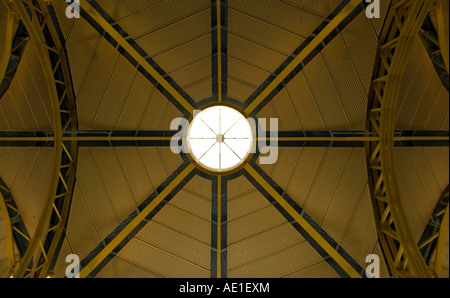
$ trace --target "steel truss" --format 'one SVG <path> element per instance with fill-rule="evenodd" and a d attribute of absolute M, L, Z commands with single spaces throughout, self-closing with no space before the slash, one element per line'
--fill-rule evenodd
<path fill-rule="evenodd" d="M 15 247 L 17 247 L 19 257 L 22 257 L 28 247 L 29 243 L 31 240 L 18 209 L 10 190 L 1 177 L 0 178 L 0 211 L 5 225 L 6 235 L 6 244 L 8 259 L 8 265 L 9 269 L 3 277 L 11 277 L 18 265 L 19 259 L 16 258 L 17 253 Z"/>
<path fill-rule="evenodd" d="M 448 48 L 443 41 L 442 42 L 443 37 L 434 26 L 430 16 L 427 16 L 424 22 L 420 31 L 419 30 L 419 35 L 429 56 L 432 63 L 441 81 L 445 88 L 449 91 L 449 77 L 448 66 L 444 57 L 446 50 L 448 53 Z"/>
<path fill-rule="evenodd" d="M 53 110 L 54 131 L 28 136 L 0 136 L 0 142 L 39 142 L 54 147 L 54 170 L 48 200 L 34 236 L 14 275 L 20 277 L 44 277 L 50 274 L 58 255 L 68 216 L 75 178 L 78 142 L 90 145 L 103 142 L 113 146 L 136 146 L 162 144 L 167 146 L 173 134 L 146 132 L 101 132 L 85 135 L 77 130 L 75 102 L 65 50 L 57 29 L 51 3 L 43 0 L 23 0 L 8 4 L 11 10 L 16 12 L 37 48 L 40 61 L 45 72 Z M 427 276 L 422 256 L 415 249 L 411 249 L 410 234 L 398 198 L 398 192 L 393 171 L 393 150 L 395 142 L 434 141 L 448 141 L 448 136 L 399 136 L 394 133 L 392 111 L 395 106 L 402 69 L 407 60 L 405 53 L 435 1 L 424 0 L 393 1 L 381 38 L 376 71 L 372 85 L 368 117 L 369 121 L 369 134 L 359 136 L 353 132 L 346 135 L 313 135 L 303 132 L 298 135 L 282 135 L 280 145 L 297 146 L 303 142 L 366 142 L 372 198 L 382 248 L 393 276 Z M 173 196 L 197 171 L 192 164 L 185 162 L 155 192 L 82 261 L 81 277 L 93 277 Z M 82 16 L 107 39 L 155 85 L 182 112 L 189 116 L 195 105 L 186 93 L 149 57 L 139 47 L 95 2 L 81 1 Z M 301 46 L 247 101 L 246 112 L 253 115 L 265 105 L 312 57 L 364 8 L 365 2 L 361 0 L 350 0 L 343 3 L 306 44 Z M 318 243 L 318 247 L 344 276 L 361 277 L 362 273 L 347 255 L 316 227 L 312 220 L 303 218 L 304 214 L 285 197 L 258 171 L 255 163 L 244 166 L 244 171 L 249 174 L 289 218 L 293 218 L 301 231 L 314 242 Z M 221 102 L 227 98 L 227 42 L 227 0 L 212 0 L 213 92 L 214 100 Z M 213 188 L 211 277 L 226 277 L 226 192 L 228 177 L 212 177 Z"/>
<path fill-rule="evenodd" d="M 418 244 L 418 246 L 428 266 L 430 266 L 433 276 L 440 278 L 442 275 L 442 264 L 444 253 L 444 249 L 445 239 L 448 234 L 449 216 L 449 187 L 448 185 L 442 194 L 434 210 Z M 430 264 L 434 255 L 435 259 L 433 268 Z"/>
<path fill-rule="evenodd" d="M 12 11 L 8 11 L 8 14 L 6 24 L 6 38 L 5 42 L 4 55 L 0 62 L 0 101 L 8 89 L 15 75 L 23 55 L 24 51 L 29 40 L 28 34 L 22 22 L 18 22 Z"/>
<path fill-rule="evenodd" d="M 430 272 L 412 236 L 401 204 L 394 161 L 394 143 L 395 113 L 400 87 L 412 44 L 429 12 L 436 5 L 434 0 L 394 0 L 392 2 L 381 33 L 369 98 L 368 121 L 368 131 L 376 134 L 380 139 L 366 143 L 367 162 L 372 202 L 380 244 L 390 273 L 392 277 L 431 277 Z"/>
<path fill-rule="evenodd" d="M 77 143 L 73 141 L 63 141 L 62 135 L 68 130 L 77 131 L 77 122 L 74 96 L 67 58 L 61 37 L 54 22 L 54 16 L 51 4 L 43 0 L 18 1 L 5 2 L 10 10 L 14 12 L 23 23 L 33 43 L 36 47 L 39 59 L 46 78 L 47 86 L 52 106 L 53 132 L 53 141 L 54 145 L 52 178 L 49 190 L 49 194 L 35 232 L 25 253 L 19 262 L 18 270 L 12 274 L 16 277 L 45 277 L 49 275 L 54 265 L 61 246 L 68 217 L 74 184 L 77 158 Z"/>

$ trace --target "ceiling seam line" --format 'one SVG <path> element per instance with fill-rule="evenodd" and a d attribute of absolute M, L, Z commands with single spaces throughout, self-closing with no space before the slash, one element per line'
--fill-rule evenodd
<path fill-rule="evenodd" d="M 424 127 L 428 129 L 430 128 L 430 124 L 429 124 L 432 117 L 433 111 L 435 110 L 439 100 L 439 95 L 441 94 L 442 90 L 444 90 L 446 89 L 441 86 L 437 92 L 432 101 L 432 104 L 430 112 L 426 120 L 425 119 Z M 442 128 L 442 123 L 444 122 L 441 122 L 440 128 Z M 445 116 L 444 114 L 444 118 L 445 120 Z"/>
<path fill-rule="evenodd" d="M 319 166 L 318 166 L 315 174 L 307 193 L 304 201 L 303 202 L 302 206 L 299 206 L 304 209 L 305 209 L 306 205 L 310 198 L 313 189 L 316 184 L 318 177 L 325 163 L 325 161 L 329 153 L 330 149 L 327 147 L 325 147 L 321 159 Z"/>
<path fill-rule="evenodd" d="M 274 230 L 281 227 L 285 225 L 290 227 L 291 225 L 286 219 L 284 222 L 280 223 L 277 224 L 272 227 L 265 229 L 265 230 L 254 233 L 253 234 L 241 239 L 231 243 L 228 243 L 228 247 L 230 247 L 241 243 L 245 241 L 262 235 L 263 234 L 268 232 L 269 231 Z M 306 241 L 300 234 L 300 238 L 301 236 L 303 240 L 301 240 L 297 243 L 300 243 Z"/>
<path fill-rule="evenodd" d="M 367 103 L 368 99 L 368 93 L 365 88 L 360 75 L 355 64 L 354 58 L 352 56 L 347 43 L 341 31 L 340 33 L 339 31 L 338 35 L 341 39 L 343 43 L 345 50 L 348 55 L 349 59 L 351 62 L 352 68 L 354 72 L 354 74 L 358 79 L 359 85 L 361 86 L 361 90 L 365 96 L 364 98 L 366 101 Z M 364 126 L 362 127 L 365 127 L 365 120 L 366 122 L 365 116 L 363 120 Z"/>
<path fill-rule="evenodd" d="M 273 251 L 265 255 L 252 260 L 245 263 L 243 263 L 238 266 L 229 269 L 228 268 L 229 272 L 240 269 L 263 260 L 277 255 L 278 254 L 293 248 L 297 246 L 300 246 L 304 242 L 307 240 L 305 240 L 290 245 L 286 247 Z M 320 255 L 319 256 L 321 259 Z"/>
<path fill-rule="evenodd" d="M 158 94 L 157 92 L 158 92 L 160 92 L 155 85 L 154 85 L 150 83 L 152 87 L 151 90 L 148 95 L 146 102 L 145 108 L 143 109 L 142 110 L 142 114 L 140 115 L 140 119 L 138 124 L 136 128 L 136 132 L 137 131 L 141 130 L 142 124 L 144 120 L 144 116 L 145 114 L 148 110 L 154 94 Z M 148 79 L 144 77 L 148 82 Z M 155 90 L 158 91 L 156 92 L 155 92 Z"/>
<path fill-rule="evenodd" d="M 312 268 L 313 267 L 323 263 L 333 271 L 333 270 L 329 265 L 325 259 L 324 261 L 323 257 L 321 260 L 317 262 L 303 267 L 303 268 L 296 270 L 293 271 L 280 277 L 281 278 L 288 278 L 285 276 L 288 276 L 301 271 Z M 336 272 L 335 273 L 338 275 Z"/>
<path fill-rule="evenodd" d="M 327 205 L 327 207 L 324 214 L 322 219 L 320 223 L 318 222 L 321 226 L 324 224 L 326 216 L 327 216 L 332 202 L 336 194 L 336 192 L 340 185 L 345 172 L 348 167 L 349 162 L 353 153 L 354 148 L 350 148 L 349 151 L 349 153 L 347 155 L 346 161 L 344 165 L 340 170 L 339 172 L 340 174 L 332 193 L 330 196 L 330 200 Z"/>
<path fill-rule="evenodd" d="M 347 237 L 349 233 L 350 227 L 351 227 L 353 223 L 359 207 L 361 206 L 364 194 L 367 192 L 365 191 L 369 191 L 368 179 L 366 179 L 366 183 L 360 195 L 357 203 L 355 206 L 351 216 L 348 224 L 344 232 L 341 243 L 344 244 L 347 239 Z M 376 234 L 375 232 L 375 234 L 377 241 L 375 242 L 378 242 L 378 238 Z"/>
<path fill-rule="evenodd" d="M 206 219 L 196 214 L 191 212 L 192 211 L 185 210 L 185 209 L 178 206 L 174 204 L 172 203 L 174 202 L 169 202 L 166 204 L 174 208 L 178 209 L 178 210 L 188 214 L 189 215 L 195 217 L 196 219 L 200 219 L 205 222 L 210 223 L 210 219 Z M 180 194 L 182 190 L 181 190 L 177 193 Z"/>
<path fill-rule="evenodd" d="M 14 95 L 10 92 L 9 91 L 9 96 L 12 98 L 12 102 L 13 106 L 14 107 L 18 117 L 23 128 L 23 130 L 27 130 L 26 129 L 25 123 L 20 112 L 20 110 L 17 105 L 17 100 Z"/>
<path fill-rule="evenodd" d="M 39 153 L 42 148 L 38 148 L 36 151 L 38 152 L 33 152 L 34 154 L 34 156 L 32 164 L 30 168 L 31 169 L 28 174 L 26 178 L 27 179 L 24 179 L 23 187 L 21 191 L 20 195 L 18 195 L 18 197 L 22 197 L 25 190 L 26 185 L 28 185 L 28 182 L 32 173 L 33 173 L 33 168 L 35 167 L 39 154 Z M 22 167 L 20 168 L 24 168 L 26 167 Z"/>
<path fill-rule="evenodd" d="M 228 54 L 228 60 L 236 60 L 241 63 L 244 64 L 248 65 L 259 70 L 260 71 L 265 72 L 266 77 L 271 75 L 271 72 L 265 69 L 261 68 L 261 67 L 250 63 L 250 62 L 241 59 L 241 58 L 231 55 L 233 54 Z M 256 88 L 259 86 L 254 86 L 256 90 Z"/>
<path fill-rule="evenodd" d="M 263 44 L 255 40 L 250 39 L 240 34 L 236 31 L 228 30 L 228 33 L 238 38 L 239 39 L 244 40 L 249 43 L 251 43 L 259 47 L 263 48 L 268 51 L 275 53 L 279 55 L 282 55 L 284 59 L 287 59 L 292 53 L 293 52 L 288 53 L 282 52 L 279 50 L 271 46 Z"/>
<path fill-rule="evenodd" d="M 33 120 L 34 120 L 36 126 L 34 127 L 39 128 L 41 127 L 37 119 L 32 107 L 30 103 L 30 101 L 25 91 L 24 87 L 22 83 L 22 79 L 19 73 L 18 77 L 17 84 L 21 86 L 21 90 L 24 95 L 25 100 L 31 112 Z M 32 129 L 31 129 L 29 130 L 34 130 Z M 26 127 L 25 129 L 27 130 Z"/>
<path fill-rule="evenodd" d="M 187 259 L 177 255 L 174 253 L 155 245 L 148 242 L 144 240 L 137 238 L 139 237 L 134 237 L 133 239 L 144 244 L 154 248 L 155 249 L 172 257 L 179 260 L 179 261 L 183 261 L 193 266 L 198 268 L 209 272 L 209 267 L 208 269 L 201 266 Z"/>
<path fill-rule="evenodd" d="M 78 98 L 79 93 L 81 93 L 80 89 L 81 90 L 85 88 L 82 88 L 86 81 L 88 76 L 88 72 L 92 69 L 94 58 L 97 51 L 102 40 L 102 35 L 91 26 L 93 31 L 95 32 L 96 39 L 94 48 L 83 71 L 82 72 L 81 78 L 79 82 L 78 81 L 78 86 L 76 86 L 74 81 L 74 92 Z M 69 53 L 68 55 L 68 59 L 70 59 Z M 67 49 L 67 43 L 65 46 L 66 46 Z"/>
<path fill-rule="evenodd" d="M 148 56 L 152 55 L 152 59 L 156 61 L 159 57 L 173 51 L 179 50 L 179 48 L 190 44 L 198 41 L 205 38 L 206 37 L 211 36 L 211 32 L 207 32 L 203 33 L 203 34 L 182 43 L 180 43 L 169 48 L 165 50 L 162 50 L 156 53 L 150 54 L 149 52 Z M 183 68 L 187 66 L 183 66 L 175 70 L 176 71 Z M 174 73 L 173 69 L 172 71 L 168 71 L 167 74 Z M 205 57 L 203 57 L 199 60 L 198 61 L 205 59 L 206 55 Z M 139 40 L 135 40 L 136 44 Z M 211 55 L 210 52 L 209 55 Z"/>
<path fill-rule="evenodd" d="M 202 244 L 208 247 L 208 248 L 212 245 L 209 243 L 207 243 L 203 241 L 177 229 L 164 223 L 160 222 L 160 220 L 158 219 L 153 218 L 150 222 L 155 223 L 173 231 L 184 236 Z M 137 235 L 136 238 L 138 237 Z"/>
<path fill-rule="evenodd" d="M 41 95 L 38 91 L 39 89 L 37 86 L 37 84 L 34 78 L 35 77 L 31 75 L 31 72 L 29 68 L 28 69 L 29 75 L 28 79 L 32 79 L 29 81 L 31 81 L 38 98 L 42 108 L 43 109 L 46 116 L 47 124 L 49 129 L 52 129 L 52 120 L 44 100 Z"/>
<path fill-rule="evenodd" d="M 329 15 L 331 13 L 329 13 L 326 15 L 321 15 L 318 13 L 314 11 L 298 6 L 296 2 L 289 2 L 285 0 L 280 0 L 283 2 L 287 4 L 292 7 L 295 7 L 303 11 L 314 15 L 323 19 L 326 19 Z"/>
<path fill-rule="evenodd" d="M 116 207 L 115 207 L 109 190 L 106 184 L 106 181 L 102 172 L 99 166 L 97 158 L 93 150 L 90 146 L 89 150 L 91 153 L 92 159 L 96 169 L 98 171 L 98 175 L 101 181 L 102 185 L 110 206 L 114 212 L 117 222 L 114 224 L 117 225 L 120 223 L 120 219 L 117 212 Z"/>
<path fill-rule="evenodd" d="M 95 223 L 94 217 L 92 213 L 91 209 L 88 203 L 87 202 L 86 197 L 83 191 L 83 189 L 79 181 L 77 179 L 76 183 L 80 192 L 83 204 L 87 210 L 89 217 L 91 223 L 94 228 L 95 233 L 97 237 L 96 241 L 97 240 L 100 244 L 102 242 L 102 238 L 100 235 L 99 229 L 96 222 Z M 66 235 L 68 235 L 70 230 L 69 228 L 68 231 L 67 230 Z"/>
<path fill-rule="evenodd" d="M 4 108 L 2 102 L 4 101 L 0 101 L 0 112 L 2 113 L 4 121 L 5 121 L 7 126 L 8 130 L 11 130 L 11 126 L 8 120 L 4 111 Z"/>
<path fill-rule="evenodd" d="M 433 77 L 432 72 L 435 70 L 432 70 L 429 74 L 424 87 L 421 93 L 421 95 L 416 106 L 413 114 L 410 118 L 408 125 L 408 128 L 412 128 L 415 126 L 413 125 L 415 121 L 420 107 L 424 100 L 426 93 L 430 88 L 429 89 L 429 85 L 431 82 Z"/>
<path fill-rule="evenodd" d="M 284 89 L 286 90 L 288 97 L 294 111 L 297 118 L 298 122 L 300 126 L 300 130 L 303 131 L 305 131 L 304 124 L 303 126 L 303 121 L 302 121 L 300 116 L 298 112 L 298 110 L 295 104 L 294 105 L 294 100 L 291 95 L 291 93 L 288 88 L 288 84 L 286 85 L 284 85 Z"/>
<path fill-rule="evenodd" d="M 317 111 L 319 115 L 324 128 L 329 131 L 332 131 L 328 125 L 325 120 L 322 112 L 317 102 L 317 97 L 313 91 L 312 90 L 310 82 L 309 82 L 306 69 L 304 68 L 301 72 L 303 73 L 305 80 L 306 84 L 311 95 L 311 97 L 313 101 Z"/>
<path fill-rule="evenodd" d="M 137 153 L 142 164 L 142 166 L 146 174 L 148 181 L 149 181 L 152 188 L 152 191 L 155 191 L 157 187 L 156 188 L 151 178 L 147 168 L 145 165 L 145 163 L 142 154 L 141 149 L 140 147 L 136 147 L 137 149 Z M 167 177 L 171 174 L 164 173 L 166 174 L 166 178 Z M 131 190 L 133 189 L 130 183 L 130 186 Z M 137 199 L 136 197 L 136 201 L 137 203 Z M 137 207 L 140 205 L 139 203 Z M 160 157 L 159 157 L 160 159 L 162 158 Z"/>
<path fill-rule="evenodd" d="M 347 112 L 344 105 L 343 106 L 341 95 L 336 86 L 337 85 L 331 73 L 330 68 L 322 50 L 320 53 L 320 57 L 321 57 L 327 71 L 327 73 L 333 87 L 333 89 L 339 103 L 340 108 L 341 107 L 348 125 L 349 125 L 351 131 L 355 129 L 350 121 L 349 116 L 348 118 Z"/>
<path fill-rule="evenodd" d="M 273 208 L 273 204 L 270 204 L 269 202 L 269 204 L 245 214 L 235 218 L 231 220 L 228 220 L 228 223 L 232 223 L 237 220 L 239 220 L 248 216 L 253 215 L 266 209 L 270 211 L 272 206 Z"/>
<path fill-rule="evenodd" d="M 431 208 L 434 208 L 434 206 L 430 200 L 432 200 L 432 198 L 430 198 L 423 180 L 420 173 L 423 171 L 419 171 L 418 167 L 416 165 L 416 160 L 411 154 L 411 150 L 407 150 L 408 152 L 408 154 L 412 162 L 412 165 L 416 173 L 417 177 L 421 178 L 420 179 L 420 185 L 421 185 L 426 198 L 429 203 Z"/>
<path fill-rule="evenodd" d="M 110 74 L 106 87 L 96 108 L 96 111 L 93 118 L 92 119 L 89 126 L 92 130 L 93 129 L 99 113 L 99 111 L 102 106 L 109 88 L 111 85 L 113 80 L 114 74 L 115 74 L 118 67 L 119 59 L 120 59 L 120 55 L 119 53 L 115 53 L 116 56 L 114 66 Z"/>
<path fill-rule="evenodd" d="M 299 150 L 300 152 L 298 154 L 297 159 L 291 174 L 289 175 L 290 177 L 286 185 L 286 187 L 279 186 L 285 189 L 286 193 L 288 192 L 289 186 L 290 185 L 294 175 L 295 171 L 297 168 L 301 158 L 301 156 L 303 153 L 304 147 L 300 147 L 295 149 L 300 149 Z"/>
<path fill-rule="evenodd" d="M 124 262 L 128 263 L 128 264 L 138 268 L 145 272 L 155 276 L 157 276 L 160 278 L 167 278 L 167 276 L 165 276 L 159 273 L 153 271 L 147 268 L 133 262 L 128 259 L 128 258 L 117 255 L 114 257 L 121 260 Z M 99 273 L 102 272 L 101 270 Z M 103 268 L 102 270 L 104 270 Z M 105 267 L 106 269 L 106 266 Z"/>
<path fill-rule="evenodd" d="M 149 10 L 155 6 L 156 6 L 166 1 L 167 0 L 161 0 L 155 3 L 151 4 L 145 8 L 137 12 L 131 13 L 122 17 L 117 19 L 117 22 L 121 21 L 125 19 L 133 16 L 141 12 L 146 12 L 144 11 Z M 100 6 L 98 3 L 97 4 Z M 103 7 L 102 8 L 103 10 Z"/>
<path fill-rule="evenodd" d="M 241 14 L 243 14 L 249 17 L 257 20 L 271 26 L 275 28 L 281 29 L 281 30 L 297 36 L 303 38 L 307 38 L 307 36 L 304 36 L 298 33 L 282 27 L 276 25 L 266 20 L 264 20 L 262 19 L 249 14 L 237 8 L 230 6 L 229 9 L 232 10 L 233 10 Z"/>
<path fill-rule="evenodd" d="M 436 171 L 435 167 L 433 167 L 433 164 L 429 157 L 427 153 L 427 150 L 425 150 L 425 147 L 422 147 L 423 153 L 427 162 L 431 169 L 435 180 L 436 181 L 439 183 L 439 175 Z"/>
<path fill-rule="evenodd" d="M 165 25 L 156 29 L 155 30 L 144 33 L 136 37 L 132 37 L 137 41 L 140 39 L 146 38 L 150 35 L 160 32 L 167 28 L 180 23 L 188 19 L 193 18 L 205 12 L 210 10 L 210 7 L 208 7 L 201 10 L 191 14 L 188 16 L 183 17 L 175 21 L 170 22 L 170 24 Z M 121 20 L 119 19 L 115 22 L 119 23 Z"/>
<path fill-rule="evenodd" d="M 134 193 L 133 194 L 133 189 L 130 183 L 129 179 L 123 166 L 122 160 L 121 159 L 117 151 L 117 149 L 116 147 L 112 147 L 114 156 L 115 156 L 117 164 L 120 169 L 120 171 L 122 174 L 123 179 L 126 183 L 129 194 L 133 197 L 135 204 L 133 207 L 133 209 L 134 209 L 138 208 L 139 204 L 137 199 Z"/>
<path fill-rule="evenodd" d="M 123 115 L 125 108 L 129 102 L 131 96 L 130 96 L 135 85 L 137 80 L 139 71 L 137 69 L 133 68 L 134 73 L 132 79 L 126 92 L 125 99 L 122 103 L 120 108 L 120 112 L 116 117 L 115 121 L 114 122 L 114 130 L 118 131 L 118 125 Z M 120 57 L 119 55 L 119 59 L 120 61 Z"/>
<path fill-rule="evenodd" d="M 9 187 L 12 194 L 12 189 L 16 181 L 17 176 L 19 171 L 19 168 L 16 168 L 15 170 L 14 177 L 9 185 L 10 185 Z M 28 149 L 22 147 L 20 161 L 16 164 L 19 164 L 20 165 L 23 161 L 25 154 L 26 150 Z M 6 184 L 6 181 L 5 182 Z"/>

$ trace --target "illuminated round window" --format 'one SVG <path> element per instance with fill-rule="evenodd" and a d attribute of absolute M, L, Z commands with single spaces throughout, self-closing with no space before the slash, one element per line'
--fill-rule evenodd
<path fill-rule="evenodd" d="M 202 111 L 195 115 L 187 133 L 187 140 L 191 155 L 199 165 L 209 170 L 217 172 L 226 172 L 237 168 L 246 160 L 250 153 L 252 147 L 253 137 L 252 129 L 249 123 L 243 114 L 232 108 L 225 106 L 213 106 Z"/>

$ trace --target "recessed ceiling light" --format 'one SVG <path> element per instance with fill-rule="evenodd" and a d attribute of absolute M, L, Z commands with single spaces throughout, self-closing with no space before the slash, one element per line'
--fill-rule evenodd
<path fill-rule="evenodd" d="M 242 113 L 228 106 L 213 106 L 202 111 L 196 115 L 192 121 L 187 133 L 187 141 L 191 156 L 195 159 L 196 163 L 208 170 L 216 172 L 225 172 L 233 170 L 240 166 L 246 160 L 250 153 L 252 147 L 253 137 L 253 132 L 249 123 Z"/>

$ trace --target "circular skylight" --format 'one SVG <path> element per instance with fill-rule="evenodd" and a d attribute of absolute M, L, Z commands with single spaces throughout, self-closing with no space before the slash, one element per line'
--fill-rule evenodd
<path fill-rule="evenodd" d="M 195 159 L 197 163 L 209 170 L 220 172 L 230 171 L 236 168 L 244 162 L 252 149 L 253 135 L 251 127 L 244 115 L 232 108 L 225 106 L 213 106 L 202 111 L 196 115 L 192 121 L 187 134 L 187 140 L 189 147 L 191 156 Z"/>

